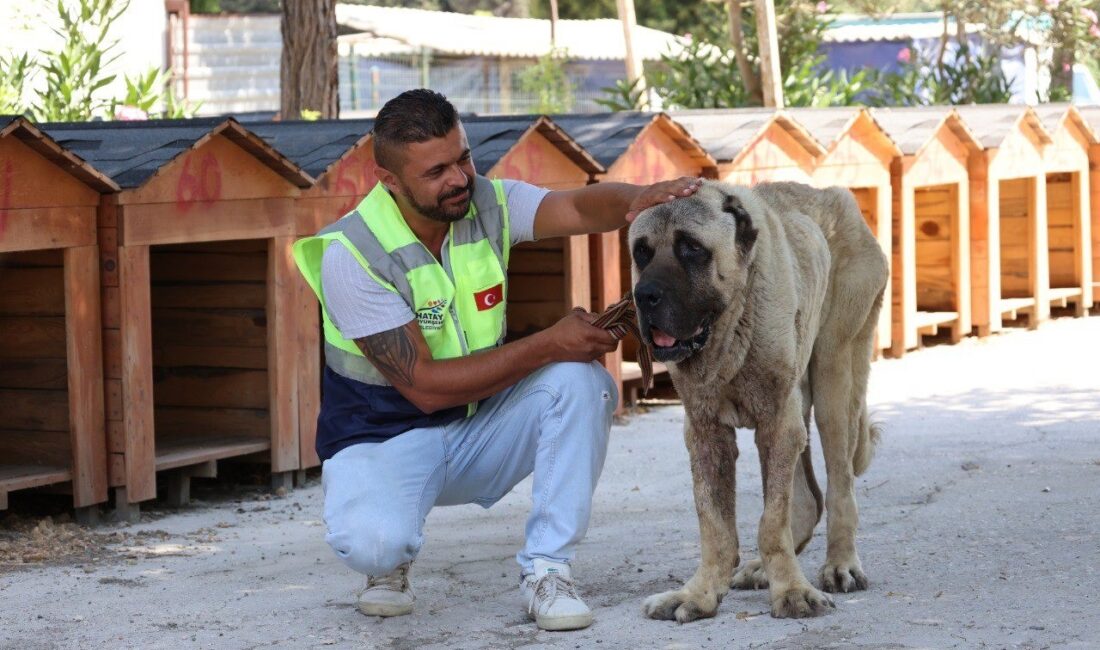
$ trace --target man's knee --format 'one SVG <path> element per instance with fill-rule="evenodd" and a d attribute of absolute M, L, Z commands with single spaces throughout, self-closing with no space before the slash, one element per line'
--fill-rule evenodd
<path fill-rule="evenodd" d="M 559 362 L 547 366 L 544 380 L 554 386 L 565 397 L 575 397 L 592 399 L 603 405 L 608 412 L 613 412 L 618 402 L 618 390 L 611 376 L 603 366 L 594 361 L 589 363 L 573 362 Z"/>
<path fill-rule="evenodd" d="M 329 527 L 326 540 L 340 559 L 353 570 L 366 575 L 380 576 L 389 574 L 400 565 L 416 558 L 421 542 L 419 533 L 411 523 L 400 519 L 410 519 L 405 512 L 402 517 L 385 516 L 357 517 L 355 521 Z"/>

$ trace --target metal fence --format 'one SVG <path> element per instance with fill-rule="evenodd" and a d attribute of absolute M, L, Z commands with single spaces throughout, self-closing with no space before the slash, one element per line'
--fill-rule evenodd
<path fill-rule="evenodd" d="M 443 57 L 426 52 L 421 54 L 364 57 L 353 53 L 339 59 L 341 113 L 373 113 L 391 98 L 410 88 L 430 87 L 446 95 L 460 112 L 479 113 L 529 113 L 538 111 L 539 101 L 536 93 L 522 91 L 520 80 L 522 72 L 536 64 L 536 60 L 490 58 L 486 57 Z M 622 63 L 617 61 L 569 61 L 564 68 L 573 88 L 573 104 L 568 110 L 583 112 L 606 110 L 594 101 L 605 96 L 603 89 L 624 76 Z"/>

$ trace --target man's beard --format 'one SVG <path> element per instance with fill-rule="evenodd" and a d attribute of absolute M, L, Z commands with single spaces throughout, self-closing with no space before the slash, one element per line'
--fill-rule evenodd
<path fill-rule="evenodd" d="M 443 223 L 452 223 L 462 219 L 466 216 L 472 199 L 475 177 L 471 175 L 465 187 L 456 189 L 438 197 L 434 205 L 428 205 L 420 204 L 413 196 L 411 192 L 406 192 L 406 196 L 415 209 L 426 218 Z M 455 207 L 445 207 L 442 203 L 446 200 L 463 194 L 467 194 L 467 199 Z"/>

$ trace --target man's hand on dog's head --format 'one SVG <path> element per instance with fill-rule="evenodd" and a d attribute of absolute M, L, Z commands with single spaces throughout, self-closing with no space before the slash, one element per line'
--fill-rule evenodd
<path fill-rule="evenodd" d="M 641 211 L 653 206 L 669 202 L 677 198 L 692 196 L 702 186 L 702 179 L 693 177 L 681 177 L 673 180 L 655 183 L 645 188 L 632 202 L 626 214 L 626 221 L 631 224 Z"/>

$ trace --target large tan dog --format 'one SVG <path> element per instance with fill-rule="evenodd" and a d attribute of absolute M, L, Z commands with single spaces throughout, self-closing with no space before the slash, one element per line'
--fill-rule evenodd
<path fill-rule="evenodd" d="M 647 617 L 685 622 L 714 615 L 728 588 L 770 588 L 771 613 L 777 617 L 803 617 L 822 613 L 833 602 L 809 583 L 795 558 L 810 539 L 824 506 L 828 507 L 828 551 L 821 578 L 824 591 L 845 592 L 868 587 L 854 543 L 858 519 L 853 479 L 868 467 L 879 434 L 868 418 L 865 398 L 875 329 L 887 276 L 887 262 L 849 191 L 838 188 L 818 189 L 794 183 L 763 184 L 750 188 L 707 181 L 695 196 L 645 210 L 630 228 L 634 291 L 642 335 L 658 360 L 666 362 L 686 409 L 685 441 L 689 450 L 702 547 L 702 565 L 682 589 L 650 596 L 643 606 Z M 736 427 L 754 428 L 762 469 L 765 505 L 758 532 L 759 558 L 740 567 L 735 511 Z M 820 432 L 828 478 L 825 505 L 814 477 L 808 440 L 811 406 Z"/>

